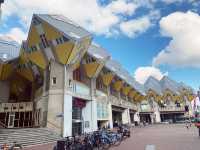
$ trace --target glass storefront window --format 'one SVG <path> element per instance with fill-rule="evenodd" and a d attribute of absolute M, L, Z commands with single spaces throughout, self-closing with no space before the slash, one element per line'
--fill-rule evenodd
<path fill-rule="evenodd" d="M 98 103 L 97 106 L 97 115 L 98 119 L 108 119 L 108 106 L 107 105 L 102 103 Z"/>

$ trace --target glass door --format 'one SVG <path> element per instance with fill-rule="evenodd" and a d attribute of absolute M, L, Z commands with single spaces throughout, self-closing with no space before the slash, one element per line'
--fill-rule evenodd
<path fill-rule="evenodd" d="M 14 127 L 15 113 L 14 112 L 10 112 L 9 114 L 8 127 L 9 128 L 14 128 Z"/>

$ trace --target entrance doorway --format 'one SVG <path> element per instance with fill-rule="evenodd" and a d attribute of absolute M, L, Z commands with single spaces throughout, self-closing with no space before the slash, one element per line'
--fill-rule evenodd
<path fill-rule="evenodd" d="M 83 106 L 84 108 L 86 105 L 86 101 L 78 98 L 73 98 L 72 113 L 72 134 L 73 136 L 77 135 L 81 135 L 84 131 L 83 131 L 84 129 L 84 125 L 83 127 L 84 123 L 82 113 Z"/>
<path fill-rule="evenodd" d="M 113 127 L 115 127 L 123 123 L 122 120 L 122 114 L 124 111 L 124 109 L 120 107 L 114 106 L 112 106 L 112 113 L 113 123 Z"/>
<path fill-rule="evenodd" d="M 143 122 L 147 122 L 145 123 L 151 124 L 152 123 L 151 120 L 151 114 L 146 113 L 144 114 L 140 114 L 140 121 Z"/>

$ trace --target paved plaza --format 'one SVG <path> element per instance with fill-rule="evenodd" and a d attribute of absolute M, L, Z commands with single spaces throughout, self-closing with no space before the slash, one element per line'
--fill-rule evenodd
<path fill-rule="evenodd" d="M 200 150 L 200 139 L 198 136 L 198 131 L 196 127 L 191 127 L 188 131 L 186 128 L 184 124 L 174 124 L 172 125 L 157 125 L 149 126 L 141 128 L 135 128 L 132 134 L 132 137 L 121 143 L 122 144 L 118 147 L 113 148 L 113 150 L 154 150 L 151 148 L 155 147 L 155 150 Z M 154 146 L 149 146 L 149 145 L 153 145 Z M 147 148 L 145 147 L 149 147 L 149 149 Z"/>
<path fill-rule="evenodd" d="M 167 124 L 163 125 L 155 125 L 138 128 L 133 129 L 131 138 L 127 139 L 126 140 L 122 142 L 120 146 L 111 148 L 113 150 L 199 150 L 200 148 L 200 139 L 198 136 L 198 131 L 196 127 L 192 127 L 187 130 L 184 124 L 174 124 L 170 125 Z M 37 146 L 29 148 L 26 148 L 26 150 L 44 150 L 42 149 L 48 150 L 52 150 L 52 144 L 46 144 L 48 145 Z"/>

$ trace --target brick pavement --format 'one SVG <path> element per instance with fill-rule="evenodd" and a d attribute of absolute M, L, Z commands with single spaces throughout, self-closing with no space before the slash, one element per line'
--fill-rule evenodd
<path fill-rule="evenodd" d="M 145 150 L 146 145 L 155 145 L 155 149 L 158 150 L 200 150 L 200 139 L 198 136 L 198 131 L 196 127 L 191 127 L 188 131 L 183 123 L 182 125 L 179 124 L 173 124 L 171 125 L 156 125 L 148 126 L 140 128 L 134 128 L 131 137 L 122 142 L 120 146 L 111 148 L 111 150 Z M 52 144 L 53 143 L 49 144 L 48 144 L 31 147 L 24 149 L 27 150 L 52 150 L 53 148 L 54 143 Z"/>
<path fill-rule="evenodd" d="M 125 141 L 123 141 L 119 147 L 111 148 L 114 150 L 145 150 L 146 145 L 155 145 L 155 149 L 158 150 L 200 150 L 200 139 L 198 136 L 198 131 L 196 127 L 191 127 L 188 131 L 186 128 L 184 124 L 174 124 L 170 125 L 157 125 L 149 126 L 142 128 L 135 128 L 133 133 L 132 134 L 131 138 L 130 138 Z"/>
<path fill-rule="evenodd" d="M 23 150 L 53 150 L 53 148 L 55 144 L 56 143 L 47 143 L 49 144 L 39 145 L 33 146 L 24 148 Z"/>

